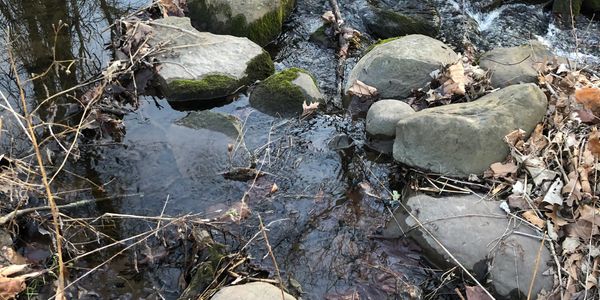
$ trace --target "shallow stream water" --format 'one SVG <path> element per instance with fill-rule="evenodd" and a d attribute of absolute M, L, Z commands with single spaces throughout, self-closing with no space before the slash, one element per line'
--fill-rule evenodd
<path fill-rule="evenodd" d="M 440 283 L 440 273 L 432 269 L 423 261 L 418 248 L 409 241 L 373 238 L 390 215 L 382 203 L 391 197 L 385 191 L 399 188 L 402 180 L 389 158 L 369 151 L 364 145 L 364 123 L 341 113 L 320 113 L 306 120 L 274 118 L 252 109 L 246 94 L 240 94 L 232 102 L 211 110 L 236 116 L 242 120 L 245 146 L 238 148 L 232 161 L 228 156 L 229 138 L 219 132 L 182 126 L 177 122 L 191 112 L 173 109 L 165 99 L 142 98 L 140 109 L 125 116 L 126 136 L 121 143 L 103 141 L 83 147 L 81 159 L 68 166 L 69 173 L 59 179 L 57 193 L 62 193 L 64 202 L 89 197 L 112 199 L 72 213 L 84 216 L 95 216 L 107 212 L 146 216 L 200 214 L 210 218 L 239 202 L 250 187 L 249 183 L 225 179 L 221 174 L 231 166 L 244 167 L 255 162 L 267 174 L 256 182 L 247 200 L 254 215 L 240 226 L 241 234 L 250 238 L 258 229 L 256 216 L 260 214 L 265 223 L 277 221 L 268 234 L 283 278 L 300 283 L 304 300 L 350 295 L 354 292 L 380 300 L 391 294 L 407 300 L 409 287 L 415 287 L 425 295 L 434 292 Z M 49 65 L 54 36 L 52 26 L 61 20 L 69 25 L 59 36 L 58 54 L 62 59 L 85 58 L 76 63 L 70 76 L 52 77 L 28 92 L 38 101 L 50 93 L 77 84 L 106 67 L 111 57 L 104 47 L 113 37 L 107 27 L 116 19 L 148 3 L 141 0 L 82 0 L 78 1 L 60 0 L 1 0 L 0 5 L 0 20 L 11 28 L 21 75 L 38 73 Z M 543 41 L 561 55 L 581 58 L 584 65 L 598 63 L 600 24 L 582 18 L 576 30 L 559 29 L 551 15 L 537 6 L 511 4 L 490 12 L 479 12 L 459 1 L 437 1 L 442 20 L 441 38 L 460 49 L 464 35 L 481 50 L 502 46 L 520 45 L 531 39 Z M 333 103 L 337 96 L 335 88 L 336 50 L 310 41 L 310 34 L 322 25 L 321 16 L 329 8 L 327 0 L 299 0 L 278 41 L 268 47 L 273 53 L 277 69 L 300 67 L 311 71 L 316 77 L 322 90 Z M 107 299 L 177 299 L 182 268 L 166 264 L 150 266 L 136 273 L 131 255 L 122 255 L 75 285 L 78 295 Z M 339 1 L 343 16 L 349 25 L 364 32 L 361 16 L 367 0 Z M 116 222 L 107 232 L 117 241 L 148 229 L 148 223 Z M 13 77 L 6 54 L 2 54 L 0 88 L 15 97 Z M 273 268 L 261 246 L 248 251 L 263 268 Z M 346 149 L 336 149 L 330 141 L 339 136 L 352 139 L 353 145 Z M 84 262 L 83 269 L 114 254 L 110 252 Z M 346 70 L 350 70 L 360 54 L 359 50 L 348 61 Z M 382 199 L 363 193 L 366 185 Z M 366 34 L 363 39 L 365 47 L 374 41 Z M 576 48 L 572 41 L 574 32 L 580 37 Z M 269 194 L 274 182 L 280 190 Z M 436 297 L 444 297 L 445 290 L 439 290 Z"/>

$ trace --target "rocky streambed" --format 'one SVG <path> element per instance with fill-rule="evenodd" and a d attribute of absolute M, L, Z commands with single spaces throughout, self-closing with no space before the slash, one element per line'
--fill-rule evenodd
<path fill-rule="evenodd" d="M 511 151 L 503 137 L 521 128 L 529 136 L 548 114 L 548 92 L 538 86 L 540 67 L 552 62 L 596 68 L 599 26 L 584 15 L 573 16 L 577 21 L 574 30 L 564 28 L 554 13 L 565 13 L 558 0 L 553 3 L 530 1 L 426 1 L 337 1 L 345 25 L 362 33 L 361 42 L 354 44 L 341 73 L 344 85 L 338 95 L 338 40 L 331 26 L 321 16 L 331 8 L 327 1 L 301 0 L 204 1 L 187 0 L 186 16 L 169 16 L 139 23 L 149 26 L 148 46 L 161 49 L 152 55 L 157 65 L 157 86 L 162 100 L 144 99 L 138 112 L 124 116 L 127 133 L 122 143 L 108 144 L 87 154 L 84 163 L 72 167 L 104 186 L 92 196 L 123 195 L 135 192 L 144 196 L 123 197 L 95 209 L 96 213 L 113 212 L 147 216 L 197 213 L 206 218 L 233 220 L 231 232 L 244 240 L 252 240 L 261 222 L 267 223 L 270 252 L 263 240 L 246 249 L 250 264 L 263 272 L 245 277 L 282 280 L 281 286 L 266 282 L 241 283 L 220 289 L 211 299 L 281 299 L 280 286 L 286 290 L 285 299 L 380 299 L 454 298 L 454 287 L 481 283 L 495 298 L 515 298 L 553 291 L 552 258 L 541 231 L 501 209 L 499 198 L 486 194 L 493 187 L 479 181 L 492 164 L 504 161 Z M 195 272 L 174 263 L 184 255 L 175 242 L 158 242 L 141 247 L 134 252 L 145 257 L 143 271 L 133 272 L 139 258 L 116 260 L 74 285 L 79 296 L 179 298 Z M 466 196 L 414 189 L 413 168 L 417 174 L 436 173 L 442 185 L 471 181 L 480 186 Z M 110 235 L 124 238 L 141 232 L 148 224 L 132 221 L 117 222 Z M 462 79 L 440 82 L 451 66 L 459 67 L 473 89 L 457 93 Z M 586 37 L 575 48 L 566 43 L 574 32 Z M 587 14 L 598 11 L 593 1 L 583 1 L 581 12 Z M 162 249 L 173 259 L 153 260 L 153 249 Z M 464 267 L 457 275 L 439 280 L 447 268 Z M 238 170 L 258 170 L 262 176 L 237 175 Z M 68 176 L 61 181 L 68 187 L 83 183 Z M 369 92 L 356 92 L 355 84 L 360 81 Z M 184 295 L 197 297 L 203 290 L 187 290 Z M 98 287 L 98 278 L 109 278 L 104 287 Z"/>

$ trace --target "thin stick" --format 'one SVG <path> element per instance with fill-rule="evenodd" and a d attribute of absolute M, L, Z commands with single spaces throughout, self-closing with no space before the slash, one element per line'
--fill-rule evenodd
<path fill-rule="evenodd" d="M 258 216 L 259 220 L 260 230 L 263 236 L 270 258 L 271 258 L 275 268 L 277 277 L 279 282 L 280 291 L 281 291 L 282 300 L 285 300 L 285 296 L 283 284 L 279 268 L 270 244 L 268 238 L 265 227 L 264 227 L 260 213 Z"/>
<path fill-rule="evenodd" d="M 16 83 L 19 91 L 19 95 L 25 119 L 26 119 L 27 127 L 40 171 L 47 198 L 51 211 L 55 233 L 59 269 L 58 280 L 55 297 L 56 299 L 61 300 L 66 299 L 64 294 L 65 284 L 65 268 L 62 255 L 62 237 L 60 231 L 60 220 L 59 211 L 56 205 L 52 191 L 48 180 L 41 152 L 38 145 L 36 136 L 33 127 L 34 126 L 32 116 L 28 112 L 27 103 L 25 97 L 25 92 L 21 83 L 20 78 L 14 59 L 11 48 L 9 48 L 8 52 L 12 68 L 15 75 Z"/>

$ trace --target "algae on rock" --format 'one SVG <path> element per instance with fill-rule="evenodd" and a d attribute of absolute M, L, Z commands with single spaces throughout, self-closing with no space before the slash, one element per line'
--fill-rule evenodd
<path fill-rule="evenodd" d="M 205 100 L 222 98 L 233 94 L 241 88 L 271 75 L 274 71 L 274 66 L 269 54 L 263 50 L 260 46 L 245 38 L 200 32 L 193 28 L 188 18 L 168 17 L 151 22 L 154 32 L 149 41 L 150 45 L 162 47 L 163 51 L 154 56 L 160 64 L 158 76 L 163 92 L 169 101 Z"/>
<path fill-rule="evenodd" d="M 236 36 L 246 37 L 262 46 L 267 44 L 278 36 L 285 20 L 293 9 L 296 0 L 248 0 L 244 1 L 236 0 L 188 0 L 189 15 L 194 26 L 200 29 L 219 34 L 228 34 Z"/>
<path fill-rule="evenodd" d="M 316 81 L 312 75 L 307 71 L 299 68 L 290 68 L 275 74 L 258 84 L 252 92 L 250 98 L 250 102 L 253 107 L 262 112 L 272 115 L 281 115 L 286 116 L 299 114 L 303 111 L 302 104 L 305 102 L 324 102 L 324 98 L 319 89 Z"/>

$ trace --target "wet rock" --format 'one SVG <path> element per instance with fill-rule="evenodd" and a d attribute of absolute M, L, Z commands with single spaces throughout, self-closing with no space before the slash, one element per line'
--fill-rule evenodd
<path fill-rule="evenodd" d="M 431 234 L 436 237 L 459 262 L 474 273 L 480 282 L 485 283 L 486 275 L 496 293 L 502 298 L 518 299 L 517 290 L 526 295 L 532 278 L 541 244 L 541 239 L 512 233 L 516 231 L 535 236 L 542 236 L 526 225 L 514 220 L 509 220 L 501 209 L 498 201 L 487 201 L 476 195 L 436 198 L 425 195 L 416 195 L 408 198 L 406 206 Z M 419 243 L 428 258 L 433 262 L 443 267 L 449 267 L 455 264 L 449 256 L 415 220 L 403 211 L 397 211 L 396 217 L 405 232 Z M 541 275 L 550 268 L 551 257 L 547 248 L 542 246 L 539 266 L 534 281 L 532 296 L 537 294 L 543 289 L 549 292 L 553 285 L 553 277 Z M 390 222 L 384 232 L 387 237 L 397 237 L 402 235 L 395 222 Z"/>
<path fill-rule="evenodd" d="M 366 10 L 362 18 L 368 30 L 376 37 L 384 39 L 412 34 L 422 34 L 431 36 L 435 36 L 438 32 L 440 24 L 440 19 L 434 4 L 429 1 L 421 1 L 417 0 L 403 1 L 377 0 L 372 2 Z"/>
<path fill-rule="evenodd" d="M 510 86 L 483 97 L 473 102 L 454 104 L 422 110 L 407 117 L 398 122 L 393 151 L 394 159 L 402 163 L 415 167 L 453 176 L 466 177 L 472 174 L 482 174 L 492 163 L 504 160 L 509 153 L 508 147 L 504 141 L 504 136 L 516 129 L 520 129 L 530 132 L 534 129 L 535 125 L 542 120 L 546 112 L 547 100 L 545 95 L 535 84 L 522 84 Z"/>
<path fill-rule="evenodd" d="M 439 41 L 423 35 L 410 35 L 379 44 L 365 55 L 361 59 L 351 71 L 345 89 L 346 94 L 355 81 L 359 80 L 377 89 L 382 98 L 402 99 L 410 95 L 412 90 L 424 87 L 431 81 L 430 73 L 444 65 L 456 62 L 459 58 L 450 47 Z"/>
<path fill-rule="evenodd" d="M 192 27 L 188 18 L 169 17 L 153 21 L 152 25 L 154 32 L 150 41 L 151 46 L 161 43 L 166 43 L 166 50 L 155 57 L 161 64 L 158 74 L 164 92 L 170 101 L 206 100 L 224 97 L 234 93 L 243 86 L 267 77 L 274 72 L 274 67 L 270 57 L 262 48 L 246 38 L 212 34 L 204 32 L 199 32 Z"/>
<path fill-rule="evenodd" d="M 227 136 L 236 139 L 242 132 L 241 130 L 242 126 L 241 121 L 236 117 L 226 114 L 205 110 L 207 111 L 193 111 L 183 118 L 177 121 L 176 124 L 193 129 L 204 129 L 216 132 L 219 132 Z"/>
<path fill-rule="evenodd" d="M 494 87 L 505 87 L 513 84 L 524 83 L 537 82 L 539 65 L 545 61 L 547 61 L 554 56 L 543 44 L 533 41 L 530 44 L 516 47 L 504 48 L 497 48 L 483 54 L 480 60 L 480 66 L 491 73 L 491 82 Z"/>
<path fill-rule="evenodd" d="M 295 0 L 188 0 L 189 15 L 194 26 L 201 30 L 221 34 L 228 34 L 238 36 L 247 37 L 251 40 L 259 44 L 264 46 L 274 39 L 280 34 L 283 23 L 294 7 Z"/>
<path fill-rule="evenodd" d="M 282 293 L 279 287 L 263 282 L 254 282 L 240 285 L 224 287 L 211 298 L 211 300 L 233 300 L 231 299 L 242 300 L 295 300 L 296 298 L 284 292 L 284 296 L 282 299 Z"/>
<path fill-rule="evenodd" d="M 411 106 L 404 102 L 399 100 L 385 99 L 387 100 L 380 100 L 374 103 L 370 108 L 367 114 L 366 121 L 366 131 L 370 134 L 376 136 L 380 135 L 386 137 L 395 137 L 396 133 L 396 125 L 398 121 L 416 112 L 414 110 Z"/>
<path fill-rule="evenodd" d="M 273 75 L 258 84 L 252 92 L 250 96 L 250 102 L 251 106 L 264 113 L 271 115 L 291 116 L 301 114 L 303 110 L 303 103 L 317 102 L 322 103 L 326 100 L 320 91 L 316 82 L 312 75 L 305 70 L 297 68 L 290 68 Z"/>

